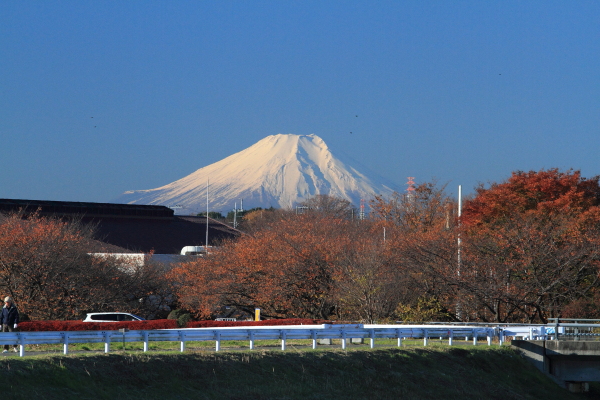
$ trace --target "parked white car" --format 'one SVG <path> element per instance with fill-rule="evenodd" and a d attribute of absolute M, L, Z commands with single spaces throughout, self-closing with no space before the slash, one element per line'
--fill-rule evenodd
<path fill-rule="evenodd" d="M 134 321 L 141 321 L 146 320 L 143 318 L 130 313 L 116 312 L 105 312 L 103 313 L 88 313 L 83 321 L 84 322 L 111 322 Z"/>

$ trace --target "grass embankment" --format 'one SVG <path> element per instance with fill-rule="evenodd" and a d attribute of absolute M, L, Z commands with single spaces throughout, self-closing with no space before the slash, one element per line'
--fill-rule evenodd
<path fill-rule="evenodd" d="M 540 373 L 510 348 L 464 347 L 441 347 L 406 348 L 306 350 L 298 351 L 257 350 L 228 351 L 220 352 L 198 351 L 186 353 L 160 352 L 115 352 L 111 354 L 87 354 L 30 356 L 25 358 L 6 357 L 0 360 L 0 386 L 2 394 L 11 399 L 217 399 L 399 399 L 579 399 L 583 397 L 568 393 Z"/>

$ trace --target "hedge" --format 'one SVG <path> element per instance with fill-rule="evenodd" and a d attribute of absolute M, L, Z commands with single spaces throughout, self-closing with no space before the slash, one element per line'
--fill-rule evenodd
<path fill-rule="evenodd" d="M 21 331 L 75 331 L 98 330 L 118 330 L 124 328 L 132 330 L 174 329 L 177 328 L 177 320 L 160 319 L 162 320 L 131 321 L 113 322 L 93 322 L 71 321 L 30 321 L 18 323 L 18 326 Z"/>
<path fill-rule="evenodd" d="M 22 322 L 18 324 L 20 331 L 74 331 L 97 330 L 118 330 L 124 328 L 132 330 L 178 329 L 177 320 L 171 319 L 113 322 L 102 322 L 62 321 L 32 321 Z M 329 323 L 332 321 L 311 319 L 270 319 L 272 320 L 252 321 L 216 321 L 212 320 L 198 321 L 192 321 L 187 323 L 186 328 L 234 327 L 253 326 L 271 326 L 294 325 L 311 325 Z"/>
<path fill-rule="evenodd" d="M 311 319 L 275 319 L 256 321 L 216 321 L 212 320 L 198 321 L 192 321 L 187 323 L 186 328 L 198 328 L 221 327 L 266 326 L 296 325 L 312 325 L 330 323 L 333 321 Z"/>

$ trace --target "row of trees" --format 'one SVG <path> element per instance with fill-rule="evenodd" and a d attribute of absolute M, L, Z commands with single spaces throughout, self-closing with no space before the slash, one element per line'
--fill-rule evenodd
<path fill-rule="evenodd" d="M 597 292 L 600 255 L 600 193 L 599 178 L 584 179 L 578 171 L 561 172 L 553 169 L 539 172 L 515 172 L 507 181 L 492 185 L 488 188 L 479 187 L 475 197 L 466 203 L 463 221 L 466 249 L 461 288 L 468 293 L 471 304 L 493 315 L 493 320 L 539 320 L 545 322 L 548 317 L 568 316 L 581 317 L 584 310 L 577 307 L 586 304 L 588 316 L 598 316 L 593 299 Z M 482 318 L 481 311 L 476 316 Z"/>
<path fill-rule="evenodd" d="M 177 290 L 181 303 L 201 317 L 210 317 L 224 305 L 250 311 L 259 306 L 267 316 L 350 319 L 369 321 L 398 319 L 411 320 L 439 319 L 473 321 L 542 321 L 558 316 L 598 316 L 595 300 L 599 286 L 600 238 L 600 187 L 598 178 L 584 179 L 578 171 L 561 172 L 553 169 L 539 172 L 515 172 L 506 182 L 478 187 L 474 196 L 466 200 L 462 218 L 458 219 L 456 202 L 436 182 L 420 184 L 412 194 L 396 194 L 390 198 L 376 198 L 371 205 L 372 211 L 368 220 L 355 220 L 349 203 L 323 195 L 312 199 L 305 214 L 280 210 L 268 215 L 247 215 L 248 228 L 253 234 L 225 244 L 210 257 L 179 266 L 169 276 L 178 283 Z"/>
<path fill-rule="evenodd" d="M 307 213 L 300 215 L 289 212 L 279 214 L 276 221 L 269 221 L 252 235 L 243 236 L 237 241 L 227 243 L 209 257 L 185 264 L 173 270 L 170 276 L 179 283 L 178 292 L 182 305 L 195 312 L 199 318 L 208 318 L 222 306 L 234 307 L 250 312 L 256 307 L 261 308 L 263 315 L 274 317 L 291 317 L 327 319 L 345 317 L 371 320 L 380 315 L 388 315 L 403 300 L 402 273 L 395 265 L 393 254 L 381 246 L 382 236 L 373 230 L 372 224 L 358 224 L 354 221 Z"/>
<path fill-rule="evenodd" d="M 150 262 L 138 264 L 111 257 L 96 257 L 88 254 L 95 245 L 93 227 L 75 222 L 14 213 L 0 216 L 0 292 L 18 298 L 21 310 L 37 319 L 74 319 L 89 311 L 126 309 L 144 315 L 155 314 L 167 305 L 185 308 L 200 318 L 212 318 L 227 308 L 251 312 L 260 307 L 264 316 L 275 318 L 291 317 L 367 321 L 405 320 L 409 321 L 442 320 L 514 322 L 546 322 L 549 317 L 600 317 L 599 298 L 600 234 L 600 178 L 583 179 L 578 171 L 561 172 L 554 169 L 535 172 L 516 172 L 504 182 L 476 188 L 476 193 L 465 201 L 462 217 L 458 218 L 456 202 L 435 181 L 418 185 L 413 193 L 373 199 L 369 219 L 356 219 L 356 209 L 347 201 L 321 195 L 307 201 L 299 210 L 257 210 L 245 215 L 242 228 L 248 233 L 219 247 L 208 256 L 179 264 L 168 271 Z"/>

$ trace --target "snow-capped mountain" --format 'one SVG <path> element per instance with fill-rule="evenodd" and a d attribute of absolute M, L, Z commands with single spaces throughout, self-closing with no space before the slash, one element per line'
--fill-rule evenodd
<path fill-rule="evenodd" d="M 360 172 L 352 166 L 356 162 L 334 156 L 322 139 L 315 135 L 276 134 L 266 137 L 250 147 L 213 164 L 202 168 L 187 176 L 169 184 L 155 189 L 127 191 L 113 201 L 119 203 L 157 205 L 182 205 L 181 213 L 198 212 L 206 209 L 206 186 L 209 179 L 209 210 L 225 213 L 234 208 L 235 204 L 239 207 L 242 199 L 244 208 L 263 207 L 288 208 L 317 194 L 324 194 L 346 199 L 356 205 L 360 205 L 360 199 L 371 200 L 375 194 L 388 195 L 393 192 L 395 185 L 374 174 L 365 175 L 366 169 Z"/>

